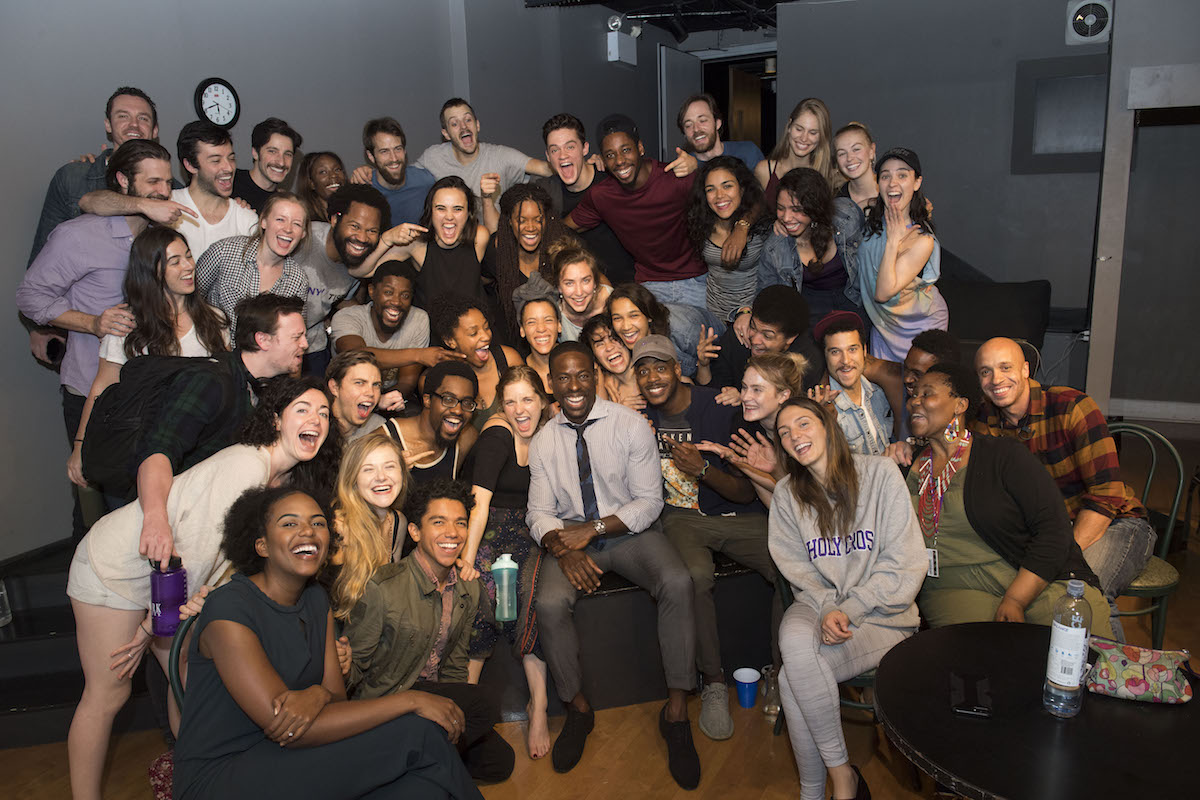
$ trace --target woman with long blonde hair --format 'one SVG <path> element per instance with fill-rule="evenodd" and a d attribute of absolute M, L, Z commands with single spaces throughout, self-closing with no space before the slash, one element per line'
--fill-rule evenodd
<path fill-rule="evenodd" d="M 775 207 L 780 178 L 791 170 L 801 167 L 809 167 L 820 173 L 835 191 L 839 189 L 844 180 L 836 168 L 832 148 L 832 130 L 830 114 L 824 102 L 817 98 L 805 98 L 793 109 L 775 147 L 762 162 L 755 167 L 755 175 L 764 190 L 768 210 Z"/>
<path fill-rule="evenodd" d="M 337 545 L 330 564 L 337 569 L 330 588 L 334 617 L 342 621 L 348 620 L 351 611 L 362 597 L 367 583 L 378 568 L 399 558 L 407 525 L 401 511 L 410 487 L 410 478 L 399 443 L 380 430 L 359 438 L 346 446 L 337 480 L 334 525 Z"/>

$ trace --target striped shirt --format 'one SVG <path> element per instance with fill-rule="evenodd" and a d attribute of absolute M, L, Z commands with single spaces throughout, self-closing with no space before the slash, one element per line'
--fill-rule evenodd
<path fill-rule="evenodd" d="M 653 431 L 645 418 L 624 406 L 597 398 L 587 418 L 596 422 L 584 430 L 600 518 L 616 514 L 632 534 L 645 531 L 656 521 L 663 508 L 663 482 L 657 442 Z M 531 535 L 539 544 L 547 532 L 563 528 L 565 523 L 585 520 L 576 449 L 577 436 L 561 411 L 540 430 L 531 442 L 529 458 L 530 480 L 527 520 Z"/>
<path fill-rule="evenodd" d="M 1108 431 L 1105 418 L 1095 403 L 1088 395 L 1073 388 L 1056 386 L 1043 387 L 1036 381 L 1030 380 L 1030 398 L 1027 412 L 1017 425 L 1009 424 L 1004 416 L 987 401 L 982 404 L 977 419 L 971 426 L 974 432 L 1019 439 L 1041 460 L 1056 482 L 1073 521 L 1081 509 L 1088 509 L 1109 518 L 1146 517 L 1147 513 L 1130 488 L 1122 480 L 1115 444 Z"/>
<path fill-rule="evenodd" d="M 228 320 L 232 338 L 236 338 L 237 320 L 234 309 L 240 300 L 266 292 L 288 297 L 296 297 L 306 302 L 308 298 L 309 282 L 305 271 L 291 255 L 285 257 L 281 276 L 271 288 L 260 288 L 260 277 L 257 261 L 258 246 L 247 246 L 251 236 L 231 236 L 213 243 L 196 261 L 196 290 L 206 296 L 210 302 L 224 312 Z"/>

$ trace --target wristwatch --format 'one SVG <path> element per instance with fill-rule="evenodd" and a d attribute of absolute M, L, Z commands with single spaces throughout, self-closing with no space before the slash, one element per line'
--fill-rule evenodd
<path fill-rule="evenodd" d="M 597 536 L 604 536 L 606 533 L 606 526 L 603 519 L 598 519 L 593 522 L 593 526 Z"/>

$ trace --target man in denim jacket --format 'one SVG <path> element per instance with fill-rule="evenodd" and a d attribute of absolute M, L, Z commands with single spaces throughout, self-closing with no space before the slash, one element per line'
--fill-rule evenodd
<path fill-rule="evenodd" d="M 838 422 L 853 452 L 869 455 L 882 455 L 891 440 L 894 419 L 892 410 L 882 389 L 869 381 L 863 374 L 866 350 L 863 324 L 859 315 L 848 311 L 833 311 L 820 320 L 814 328 L 814 337 L 819 342 L 824 353 L 829 382 L 827 387 L 818 387 L 810 392 L 810 396 L 830 402 L 835 406 Z"/>

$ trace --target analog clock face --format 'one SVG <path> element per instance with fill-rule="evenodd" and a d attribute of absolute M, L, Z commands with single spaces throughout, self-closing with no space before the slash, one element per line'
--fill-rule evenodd
<path fill-rule="evenodd" d="M 202 112 L 207 119 L 217 125 L 229 125 L 237 115 L 237 99 L 231 90 L 222 83 L 212 83 L 203 88 L 200 98 Z"/>

